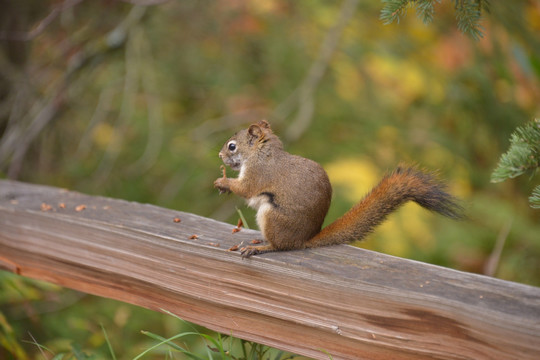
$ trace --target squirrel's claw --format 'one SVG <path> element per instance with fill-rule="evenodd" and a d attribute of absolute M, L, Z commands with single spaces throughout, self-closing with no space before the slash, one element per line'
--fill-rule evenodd
<path fill-rule="evenodd" d="M 242 258 L 248 258 L 254 255 L 262 254 L 268 252 L 275 251 L 272 247 L 271 245 L 264 245 L 262 246 L 247 246 L 240 249 L 240 252 L 242 256 Z"/>
<path fill-rule="evenodd" d="M 241 248 L 241 254 L 242 258 L 248 258 L 259 253 L 257 249 L 257 247 L 249 246 Z"/>

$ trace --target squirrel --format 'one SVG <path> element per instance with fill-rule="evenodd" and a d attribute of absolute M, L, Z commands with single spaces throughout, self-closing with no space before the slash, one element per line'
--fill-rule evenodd
<path fill-rule="evenodd" d="M 216 179 L 214 185 L 221 192 L 232 192 L 246 199 L 249 206 L 257 210 L 256 219 L 259 228 L 268 244 L 260 246 L 246 246 L 240 250 L 243 258 L 268 252 L 311 248 L 346 243 L 364 238 L 392 212 L 408 201 L 413 201 L 425 208 L 453 219 L 461 219 L 463 210 L 455 198 L 446 192 L 445 185 L 438 181 L 432 173 L 425 172 L 413 167 L 398 166 L 395 170 L 385 176 L 364 198 L 341 217 L 321 230 L 322 225 L 331 203 L 332 189 L 328 176 L 324 169 L 314 161 L 286 152 L 281 141 L 272 131 L 269 124 L 265 119 L 238 132 L 224 144 L 219 155 L 223 162 L 239 173 L 238 178 L 227 178 L 225 168 L 222 164 L 223 177 Z"/>

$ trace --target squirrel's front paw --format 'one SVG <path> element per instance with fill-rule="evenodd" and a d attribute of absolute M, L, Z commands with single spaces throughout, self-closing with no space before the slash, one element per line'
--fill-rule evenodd
<path fill-rule="evenodd" d="M 221 193 L 219 194 L 228 192 L 227 193 L 231 192 L 229 187 L 227 183 L 227 178 L 219 178 L 214 181 L 214 187 L 218 189 L 220 192 Z"/>

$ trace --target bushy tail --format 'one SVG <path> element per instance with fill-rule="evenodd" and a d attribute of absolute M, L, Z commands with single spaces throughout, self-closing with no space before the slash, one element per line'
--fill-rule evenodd
<path fill-rule="evenodd" d="M 378 185 L 357 204 L 341 217 L 334 222 L 322 229 L 323 230 L 305 244 L 307 248 L 346 243 L 356 240 L 360 240 L 386 219 L 387 215 L 394 211 L 403 204 L 409 201 L 413 201 L 425 208 L 450 218 L 457 219 L 463 218 L 463 210 L 454 197 L 446 192 L 444 184 L 440 183 L 433 174 L 423 172 L 413 167 L 407 168 L 398 167 L 395 171 L 385 176 Z"/>

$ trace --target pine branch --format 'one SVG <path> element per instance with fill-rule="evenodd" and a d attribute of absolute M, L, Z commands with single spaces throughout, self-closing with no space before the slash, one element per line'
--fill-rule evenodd
<path fill-rule="evenodd" d="M 483 35 L 482 28 L 479 24 L 481 17 L 481 1 L 476 1 L 472 0 L 470 1 L 464 0 L 458 1 L 456 0 L 456 11 L 457 25 L 459 30 L 464 33 L 469 35 L 475 40 L 480 39 Z"/>
<path fill-rule="evenodd" d="M 477 40 L 483 36 L 482 28 L 480 24 L 483 11 L 489 11 L 489 0 L 454 0 L 456 15 L 458 29 L 474 39 Z M 433 22 L 434 8 L 434 2 L 438 3 L 442 0 L 382 0 L 384 6 L 381 12 L 380 18 L 385 24 L 389 24 L 395 22 L 399 23 L 400 17 L 404 16 L 408 7 L 414 7 L 418 16 L 426 24 Z"/>
<path fill-rule="evenodd" d="M 409 4 L 410 3 L 416 0 L 381 0 L 385 5 L 381 11 L 380 19 L 382 20 L 385 25 L 390 24 L 395 21 L 399 23 L 400 16 L 404 15 Z"/>
<path fill-rule="evenodd" d="M 531 203 L 531 207 L 533 208 L 540 209 L 540 185 L 539 185 L 534 188 L 534 189 L 531 196 L 529 198 L 529 202 Z"/>
<path fill-rule="evenodd" d="M 540 119 L 537 119 L 521 127 L 518 127 L 515 132 L 511 135 L 510 143 L 511 143 L 509 150 L 501 156 L 498 164 L 491 177 L 491 182 L 501 182 L 509 178 L 514 178 L 527 172 L 532 171 L 540 167 Z"/>
<path fill-rule="evenodd" d="M 496 168 L 493 172 L 491 178 L 491 182 L 500 182 L 510 178 L 514 178 L 528 172 L 535 173 L 540 167 L 540 119 L 536 119 L 523 126 L 517 128 L 515 132 L 511 135 L 510 143 L 510 147 L 507 152 L 502 155 Z M 540 208 L 540 185 L 534 189 L 532 194 L 529 198 L 532 208 Z"/>
<path fill-rule="evenodd" d="M 416 9 L 418 17 L 420 17 L 422 20 L 424 24 L 428 24 L 432 22 L 433 20 L 434 11 L 433 0 L 424 0 L 422 1 L 417 1 L 417 9 Z M 440 2 L 440 0 L 435 1 Z"/>

